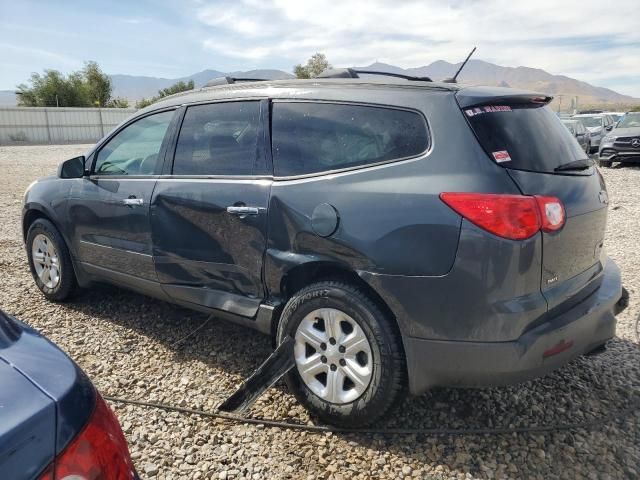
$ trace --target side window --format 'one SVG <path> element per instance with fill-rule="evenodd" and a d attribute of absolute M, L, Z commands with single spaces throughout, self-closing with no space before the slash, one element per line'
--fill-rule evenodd
<path fill-rule="evenodd" d="M 145 117 L 127 126 L 113 137 L 98 152 L 94 169 L 94 173 L 100 175 L 154 175 L 159 159 L 159 155 L 162 143 L 175 111 L 168 111 Z"/>
<path fill-rule="evenodd" d="M 236 101 L 192 106 L 187 108 L 177 142 L 173 168 L 173 175 L 253 175 L 257 154 L 257 144 L 260 119 L 260 103 L 256 101 Z"/>
<path fill-rule="evenodd" d="M 427 150 L 429 139 L 425 120 L 420 114 L 404 110 L 356 105 L 303 102 L 274 102 L 272 114 L 272 147 L 275 176 L 289 176 L 314 173 L 370 164 L 419 155 Z"/>

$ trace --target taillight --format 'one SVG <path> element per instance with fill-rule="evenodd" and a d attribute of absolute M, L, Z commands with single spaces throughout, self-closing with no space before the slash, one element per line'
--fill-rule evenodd
<path fill-rule="evenodd" d="M 130 480 L 134 478 L 134 467 L 131 460 L 126 440 L 115 415 L 101 396 L 97 394 L 95 409 L 88 423 L 79 434 L 54 461 L 53 465 L 41 476 L 39 480 Z"/>
<path fill-rule="evenodd" d="M 531 237 L 541 230 L 548 232 L 560 229 L 564 224 L 565 218 L 564 209 L 560 200 L 554 197 L 529 196 L 501 194 L 467 193 L 441 193 L 440 197 L 442 201 L 459 214 L 476 225 L 500 237 L 515 240 L 523 240 Z"/>

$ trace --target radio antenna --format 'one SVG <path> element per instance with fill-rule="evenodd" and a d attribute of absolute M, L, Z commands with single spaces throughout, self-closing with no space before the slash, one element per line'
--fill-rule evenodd
<path fill-rule="evenodd" d="M 473 47 L 473 48 L 459 68 L 453 77 L 443 80 L 443 82 L 448 83 L 457 83 L 457 78 L 458 76 L 469 60 L 470 58 L 476 50 L 476 47 Z"/>

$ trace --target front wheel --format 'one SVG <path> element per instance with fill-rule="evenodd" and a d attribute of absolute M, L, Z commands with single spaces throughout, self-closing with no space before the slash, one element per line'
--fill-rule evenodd
<path fill-rule="evenodd" d="M 37 286 L 47 299 L 54 301 L 63 301 L 70 297 L 76 287 L 76 280 L 69 252 L 61 235 L 53 224 L 48 220 L 41 218 L 34 221 L 29 228 L 26 241 L 28 259 L 31 272 Z"/>
<path fill-rule="evenodd" d="M 600 160 L 599 161 L 599 166 L 604 167 L 611 167 L 612 165 L 612 161 Z"/>
<path fill-rule="evenodd" d="M 326 423 L 349 427 L 360 427 L 371 423 L 384 415 L 402 398 L 406 383 L 406 368 L 400 335 L 392 318 L 362 290 L 352 285 L 336 281 L 327 281 L 310 285 L 295 294 L 286 305 L 278 330 L 278 343 L 288 334 L 295 339 L 294 355 L 296 367 L 287 374 L 286 381 L 289 388 L 306 408 Z"/>

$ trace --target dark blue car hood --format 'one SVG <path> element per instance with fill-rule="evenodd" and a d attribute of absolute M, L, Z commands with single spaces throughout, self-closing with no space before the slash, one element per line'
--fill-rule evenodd
<path fill-rule="evenodd" d="M 84 426 L 92 412 L 95 404 L 95 390 L 86 376 L 61 350 L 34 330 L 0 311 L 0 473 L 15 480 L 32 479 L 50 463 L 54 458 Z"/>

